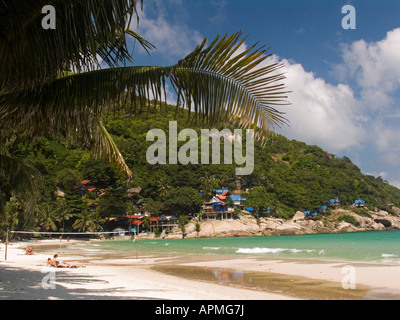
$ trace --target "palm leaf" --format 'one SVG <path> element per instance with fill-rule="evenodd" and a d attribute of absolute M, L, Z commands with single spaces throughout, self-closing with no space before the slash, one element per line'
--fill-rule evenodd
<path fill-rule="evenodd" d="M 240 33 L 227 37 L 223 37 L 220 41 L 214 40 L 209 47 L 204 48 L 204 43 L 191 54 L 174 66 L 166 67 L 123 67 L 99 70 L 66 76 L 49 82 L 42 86 L 7 93 L 0 95 L 0 121 L 4 126 L 15 127 L 31 131 L 31 135 L 40 135 L 47 131 L 54 132 L 91 129 L 92 119 L 100 117 L 101 113 L 113 103 L 115 108 L 120 108 L 123 101 L 130 99 L 133 105 L 132 112 L 159 105 L 157 102 L 165 101 L 165 82 L 169 79 L 176 91 L 179 103 L 189 110 L 194 111 L 194 118 L 208 125 L 215 125 L 224 121 L 234 123 L 247 128 L 262 128 L 266 134 L 269 130 L 286 122 L 282 112 L 277 110 L 276 106 L 285 104 L 288 92 L 284 90 L 283 83 L 284 75 L 275 73 L 283 65 L 276 63 L 265 66 L 259 66 L 268 56 L 264 54 L 265 50 L 253 50 L 253 47 L 235 56 L 244 39 L 239 41 Z"/>
<path fill-rule="evenodd" d="M 113 169 L 122 173 L 126 175 L 128 179 L 133 178 L 133 174 L 129 168 L 126 164 L 124 159 L 117 146 L 109 133 L 103 124 L 101 120 L 98 123 L 96 133 L 94 139 L 94 143 L 93 150 L 98 156 L 107 158 L 110 164 Z"/>
<path fill-rule="evenodd" d="M 243 128 L 261 128 L 265 134 L 270 130 L 287 122 L 282 112 L 277 110 L 275 106 L 286 104 L 285 100 L 289 92 L 285 91 L 282 81 L 286 78 L 283 75 L 275 72 L 284 65 L 276 63 L 264 66 L 260 65 L 271 55 L 265 55 L 266 51 L 263 47 L 256 49 L 256 44 L 245 51 L 238 52 L 246 38 L 241 38 L 241 32 L 228 36 L 224 35 L 219 41 L 218 37 L 205 49 L 205 41 L 191 54 L 177 64 L 177 70 L 173 75 L 173 81 L 183 103 L 195 112 L 195 117 L 199 114 L 210 124 L 215 125 L 220 122 L 222 118 Z"/>
<path fill-rule="evenodd" d="M 2 150 L 3 153 L 0 152 L 0 180 L 3 180 L 2 186 L 7 185 L 12 194 L 11 195 L 19 199 L 23 199 L 26 204 L 26 208 L 25 212 L 28 216 L 33 213 L 36 202 L 36 188 L 34 180 L 40 178 L 40 173 L 33 167 L 24 162 L 23 160 L 17 159 L 8 155 Z M 4 214 L 5 198 L 0 196 L 0 213 Z M 0 192 L 1 194 L 1 187 Z"/>
<path fill-rule="evenodd" d="M 137 0 L 71 0 L 67 1 L 47 0 L 28 1 L 24 0 L 0 1 L 0 87 L 15 88 L 28 87 L 45 83 L 50 79 L 56 78 L 59 72 L 71 67 L 75 70 L 92 70 L 98 67 L 97 55 L 110 66 L 115 66 L 131 59 L 126 40 L 126 28 L 134 16 L 138 18 L 137 7 Z M 43 30 L 41 23 L 44 16 L 41 11 L 45 5 L 53 5 L 56 10 L 56 30 Z M 135 32 L 127 32 L 138 39 L 139 43 L 145 45 L 145 49 L 149 49 L 148 43 Z"/>
<path fill-rule="evenodd" d="M 160 106 L 162 101 L 166 101 L 166 81 L 169 80 L 177 94 L 177 106 L 181 105 L 194 113 L 192 120 L 211 126 L 221 123 L 231 123 L 243 128 L 255 128 L 258 135 L 265 138 L 270 130 L 287 122 L 276 106 L 286 104 L 287 93 L 283 86 L 284 74 L 275 73 L 283 64 L 260 65 L 268 58 L 263 47 L 257 49 L 255 45 L 246 50 L 238 52 L 245 39 L 241 37 L 241 32 L 227 37 L 217 38 L 206 48 L 206 40 L 190 54 L 176 65 L 168 67 L 125 67 L 106 69 L 68 75 L 28 89 L 9 91 L 0 95 L 0 122 L 3 128 L 15 128 L 27 135 L 33 137 L 48 134 L 65 134 L 74 136 L 89 146 L 95 137 L 100 138 L 95 145 L 106 147 L 105 154 L 123 169 L 125 165 L 111 138 L 102 126 L 98 127 L 102 112 L 110 109 L 110 105 L 117 109 L 126 107 L 124 101 L 130 100 L 133 113 L 150 108 Z"/>

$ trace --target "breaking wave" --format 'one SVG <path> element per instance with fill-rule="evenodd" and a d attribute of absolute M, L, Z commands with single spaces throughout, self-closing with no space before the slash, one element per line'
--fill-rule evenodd
<path fill-rule="evenodd" d="M 255 254 L 260 254 L 267 253 L 265 254 L 271 253 L 273 254 L 285 252 L 290 253 L 296 254 L 299 253 L 311 253 L 316 251 L 317 250 L 310 249 L 306 249 L 286 248 L 263 248 L 257 247 L 255 248 L 240 248 L 236 250 L 236 253 Z M 324 250 L 322 250 L 317 254 L 324 254 Z"/>

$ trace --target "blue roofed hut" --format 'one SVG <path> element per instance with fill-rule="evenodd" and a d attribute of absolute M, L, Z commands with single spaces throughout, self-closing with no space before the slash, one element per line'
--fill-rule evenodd
<path fill-rule="evenodd" d="M 365 206 L 365 201 L 363 200 L 355 200 L 353 204 L 353 207 L 356 208 L 364 208 Z"/>

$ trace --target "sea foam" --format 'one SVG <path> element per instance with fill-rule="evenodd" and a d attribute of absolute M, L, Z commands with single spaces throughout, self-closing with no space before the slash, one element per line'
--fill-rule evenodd
<path fill-rule="evenodd" d="M 314 251 L 315 250 L 307 249 L 285 248 L 264 248 L 256 247 L 254 248 L 241 248 L 237 249 L 236 253 L 259 254 L 257 253 L 272 253 L 272 254 L 284 252 L 288 252 L 296 254 L 297 253 L 305 252 L 310 253 Z"/>

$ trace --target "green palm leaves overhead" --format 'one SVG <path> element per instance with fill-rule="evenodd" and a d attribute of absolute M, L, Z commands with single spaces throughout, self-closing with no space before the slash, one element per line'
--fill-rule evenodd
<path fill-rule="evenodd" d="M 31 140 L 39 136 L 65 136 L 95 150 L 98 155 L 105 156 L 115 168 L 125 172 L 128 178 L 132 175 L 116 145 L 102 123 L 101 114 L 110 109 L 128 108 L 133 113 L 150 108 L 158 109 L 166 101 L 167 85 L 175 89 L 178 106 L 193 111 L 191 121 L 197 121 L 208 127 L 223 123 L 235 124 L 243 128 L 254 128 L 264 138 L 268 131 L 286 122 L 283 115 L 276 107 L 285 103 L 286 93 L 282 81 L 285 77 L 276 71 L 283 65 L 277 63 L 267 64 L 266 48 L 255 45 L 245 50 L 245 38 L 239 33 L 230 36 L 216 37 L 209 45 L 206 39 L 193 52 L 173 66 L 126 66 L 132 63 L 132 54 L 129 50 L 131 40 L 137 42 L 148 51 L 155 48 L 136 32 L 128 28 L 134 18 L 138 19 L 138 0 L 75 0 L 67 1 L 45 0 L 26 1 L 22 0 L 0 0 L 0 142 L 4 142 L 11 133 L 23 136 Z M 44 30 L 41 25 L 42 14 L 41 10 L 44 5 L 53 5 L 56 10 L 56 30 Z M 100 62 L 106 63 L 109 68 L 100 70 Z"/>
<path fill-rule="evenodd" d="M 284 75 L 275 72 L 283 65 L 277 63 L 263 64 L 270 55 L 265 55 L 267 50 L 262 47 L 258 48 L 254 45 L 247 49 L 242 49 L 246 38 L 241 36 L 241 32 L 229 36 L 225 35 L 221 39 L 217 36 L 210 45 L 206 48 L 206 40 L 184 59 L 179 62 L 171 76 L 174 86 L 185 104 L 189 106 L 192 101 L 195 113 L 199 113 L 210 124 L 215 125 L 224 119 L 228 122 L 233 122 L 242 127 L 255 129 L 260 128 L 266 133 L 269 129 L 280 125 L 286 121 L 281 112 L 273 107 L 284 104 L 287 93 L 279 82 L 284 79 Z"/>
<path fill-rule="evenodd" d="M 17 90 L 0 95 L 0 113 L 2 123 L 8 127 L 18 127 L 27 131 L 30 135 L 35 136 L 50 132 L 79 132 L 81 139 L 91 141 L 93 137 L 93 123 L 96 127 L 101 113 L 114 104 L 113 108 L 124 107 L 123 101 L 131 101 L 133 112 L 156 105 L 148 100 L 165 101 L 166 83 L 170 82 L 176 91 L 179 104 L 194 112 L 194 117 L 208 125 L 215 125 L 222 122 L 234 122 L 243 127 L 262 128 L 264 132 L 285 122 L 283 114 L 274 107 L 283 104 L 287 93 L 279 81 L 284 79 L 284 75 L 274 73 L 282 65 L 276 63 L 264 66 L 259 66 L 267 57 L 263 51 L 251 48 L 239 53 L 239 49 L 245 38 L 241 39 L 239 33 L 229 37 L 217 38 L 207 47 L 203 44 L 176 65 L 167 67 L 143 66 L 122 67 L 99 70 L 59 77 L 42 85 L 23 90 Z"/>
<path fill-rule="evenodd" d="M 137 17 L 137 0 L 72 0 L 68 1 L 48 0 L 37 0 L 33 1 L 19 0 L 1 0 L 0 8 L 0 87 L 26 88 L 40 84 L 45 84 L 50 79 L 56 78 L 59 72 L 73 68 L 79 71 L 92 70 L 98 66 L 99 57 L 110 66 L 115 66 L 131 59 L 125 31 L 132 18 Z M 46 30 L 42 28 L 42 20 L 45 16 L 42 12 L 42 8 L 47 5 L 52 5 L 56 12 L 56 30 Z M 147 49 L 147 42 L 141 42 Z M 130 37 L 135 37 L 136 33 L 131 33 Z"/>

